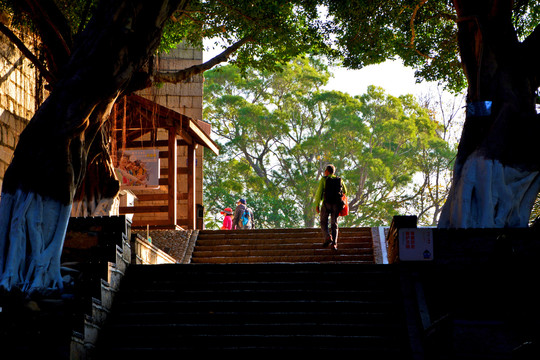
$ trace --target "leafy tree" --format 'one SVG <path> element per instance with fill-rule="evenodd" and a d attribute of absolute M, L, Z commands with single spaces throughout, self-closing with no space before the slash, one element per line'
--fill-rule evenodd
<path fill-rule="evenodd" d="M 450 190 L 451 178 L 450 167 L 454 161 L 464 116 L 462 109 L 464 101 L 464 96 L 454 97 L 446 96 L 439 85 L 430 89 L 420 97 L 420 102 L 424 108 L 428 109 L 431 118 L 435 119 L 440 125 L 437 132 L 441 139 L 434 144 L 435 152 L 424 149 L 419 165 L 421 176 L 413 191 L 420 197 L 413 203 L 409 213 L 418 214 L 418 224 L 436 226 L 437 222 L 444 203 Z"/>
<path fill-rule="evenodd" d="M 29 292 L 62 287 L 59 259 L 70 210 L 75 193 L 89 173 L 90 191 L 81 195 L 99 200 L 115 196 L 118 190 L 107 148 L 108 140 L 103 126 L 115 101 L 127 93 L 149 86 L 153 82 L 179 82 L 227 60 L 229 56 L 243 46 L 235 60 L 240 64 L 256 63 L 272 69 L 278 60 L 282 61 L 307 51 L 324 51 L 324 34 L 318 28 L 316 3 L 287 1 L 266 2 L 173 0 L 169 1 L 117 0 L 88 1 L 40 0 L 1 0 L 0 7 L 13 15 L 13 26 L 28 27 L 40 37 L 44 62 L 24 45 L 8 27 L 0 25 L 0 29 L 39 69 L 52 91 L 21 135 L 11 163 L 4 178 L 0 208 L 0 286 L 9 289 L 15 286 Z M 229 46 L 217 57 L 199 66 L 194 66 L 172 74 L 160 74 L 153 70 L 151 59 L 159 48 L 166 49 L 182 38 L 191 43 L 201 43 L 201 35 L 224 37 Z"/>
<path fill-rule="evenodd" d="M 281 228 L 296 227 L 300 220 L 296 213 L 294 203 L 291 199 L 276 196 L 279 190 L 267 185 L 261 177 L 257 176 L 246 161 L 227 156 L 229 147 L 223 143 L 220 156 L 205 152 L 204 201 L 206 207 L 205 216 L 205 226 L 209 229 L 220 229 L 223 218 L 219 214 L 225 207 L 230 207 L 234 210 L 236 202 L 241 198 L 246 198 L 249 207 L 254 211 L 254 228 Z"/>
<path fill-rule="evenodd" d="M 250 165 L 248 170 L 259 177 L 274 199 L 292 200 L 292 207 L 299 213 L 305 226 L 314 226 L 316 220 L 313 199 L 318 182 L 327 163 L 334 163 L 345 180 L 349 191 L 351 215 L 345 219 L 347 225 L 371 225 L 388 223 L 392 215 L 417 200 L 419 194 L 411 194 L 408 187 L 412 182 L 413 175 L 422 169 L 428 172 L 436 165 L 425 160 L 428 153 L 435 158 L 442 155 L 453 156 L 448 145 L 437 132 L 439 127 L 410 95 L 397 98 L 388 95 L 381 89 L 370 87 L 366 95 L 355 98 L 341 92 L 321 90 L 331 75 L 319 61 L 298 58 L 278 72 L 273 73 L 248 70 L 242 78 L 239 69 L 231 65 L 214 69 L 207 73 L 205 92 L 205 117 L 212 123 L 214 131 L 226 142 L 227 151 L 217 161 L 228 163 L 238 160 Z M 220 185 L 209 178 L 205 187 L 210 195 L 205 197 L 210 201 L 215 197 L 214 189 Z M 288 226 L 298 226 L 298 219 L 292 218 Z M 241 183 L 249 189 L 250 184 Z"/>
<path fill-rule="evenodd" d="M 230 158 L 243 160 L 264 183 L 264 191 L 258 193 L 254 187 L 255 181 L 246 184 L 246 190 L 255 199 L 273 199 L 255 212 L 257 217 L 263 214 L 273 214 L 266 224 L 290 227 L 299 225 L 298 212 L 304 220 L 314 216 L 310 205 L 314 178 L 312 173 L 300 173 L 306 168 L 295 166 L 298 162 L 308 164 L 313 163 L 314 155 L 297 150 L 296 159 L 283 153 L 307 137 L 306 132 L 311 132 L 313 128 L 306 123 L 310 118 L 298 112 L 284 110 L 286 102 L 295 103 L 290 101 L 292 83 L 296 95 L 304 94 L 313 87 L 306 86 L 306 82 L 315 81 L 319 86 L 323 84 L 313 72 L 310 79 L 300 79 L 291 75 L 298 69 L 306 66 L 306 60 L 298 60 L 291 67 L 277 73 L 259 72 L 252 69 L 248 70 L 249 76 L 241 78 L 239 69 L 233 66 L 227 66 L 207 73 L 205 85 L 205 118 L 211 121 L 214 131 L 228 142 L 229 151 L 221 156 L 219 161 L 226 161 Z M 299 183 L 303 183 L 304 197 L 291 196 L 292 189 L 297 189 Z M 285 119 L 282 115 L 286 112 L 293 115 L 293 119 Z M 282 195 L 281 200 L 277 201 L 276 193 Z M 204 188 L 215 186 L 208 182 Z"/>
<path fill-rule="evenodd" d="M 54 1 L 14 2 L 17 9 L 29 15 L 47 50 L 47 75 L 52 91 L 20 136 L 12 161 L 5 174 L 0 205 L 0 286 L 9 290 L 14 286 L 28 292 L 62 288 L 60 269 L 60 255 L 74 195 L 85 174 L 89 160 L 100 158 L 96 164 L 104 175 L 99 183 L 102 196 L 111 196 L 118 191 L 105 145 L 106 141 L 102 127 L 109 114 L 115 100 L 125 92 L 139 88 L 145 82 L 139 72 L 157 48 L 165 21 L 180 4 L 167 2 L 157 3 L 130 1 L 129 5 L 119 2 L 101 3 L 96 8 L 92 19 L 74 41 L 68 20 Z"/>
<path fill-rule="evenodd" d="M 532 207 L 540 189 L 540 162 L 535 153 L 535 135 L 539 130 L 540 123 L 536 108 L 537 90 L 540 84 L 537 62 L 540 51 L 538 17 L 540 6 L 537 2 L 487 1 L 472 2 L 455 1 L 458 25 L 458 40 L 463 67 L 468 80 L 467 113 L 462 137 L 459 145 L 452 188 L 442 213 L 439 225 L 443 227 L 524 227 L 528 225 Z"/>
<path fill-rule="evenodd" d="M 408 0 L 392 1 L 365 1 L 327 2 L 332 31 L 342 35 L 335 38 L 336 46 L 345 57 L 344 64 L 348 67 L 358 68 L 398 56 L 408 66 L 415 67 L 418 80 L 436 80 L 444 82 L 449 89 L 459 90 L 467 85 L 467 112 L 454 169 L 453 184 L 441 215 L 440 227 L 527 227 L 532 206 L 540 189 L 540 164 L 534 148 L 534 137 L 540 124 L 535 107 L 540 78 L 538 74 L 540 5 L 537 1 L 488 0 L 470 1 L 464 0 L 442 1 Z"/>
<path fill-rule="evenodd" d="M 389 223 L 391 216 L 418 202 L 423 191 L 412 192 L 410 188 L 413 182 L 413 177 L 421 170 L 432 172 L 433 164 L 426 161 L 425 154 L 430 153 L 441 157 L 441 149 L 448 151 L 448 145 L 438 134 L 439 125 L 429 117 L 429 113 L 416 102 L 410 95 L 397 98 L 386 94 L 381 88 L 369 87 L 367 93 L 358 98 L 360 105 L 359 111 L 352 116 L 340 116 L 335 118 L 335 127 L 330 130 L 328 138 L 333 142 L 331 148 L 344 157 L 339 167 L 344 168 L 344 177 L 352 183 L 347 185 L 350 192 L 350 209 L 357 213 L 356 217 L 345 218 L 348 224 L 380 225 Z"/>
<path fill-rule="evenodd" d="M 306 52 L 342 58 L 345 66 L 355 68 L 399 57 L 408 65 L 416 68 L 419 79 L 442 80 L 452 89 L 461 89 L 468 80 L 468 111 L 456 161 L 452 188 L 438 226 L 451 227 L 497 227 L 526 226 L 534 200 L 540 189 L 540 164 L 534 150 L 534 137 L 539 127 L 535 106 L 540 78 L 537 73 L 540 7 L 537 1 L 488 0 L 470 1 L 383 0 L 373 1 L 250 1 L 214 0 L 128 1 L 1 0 L 0 5 L 14 14 L 15 24 L 27 24 L 40 36 L 45 63 L 25 47 L 5 25 L 0 28 L 37 66 L 53 90 L 22 135 L 4 180 L 3 194 L 13 198 L 0 204 L 0 211 L 8 218 L 2 227 L 9 229 L 0 235 L 0 264 L 3 271 L 0 285 L 9 288 L 16 283 L 30 289 L 60 283 L 59 272 L 45 270 L 47 263 L 54 263 L 62 243 L 66 211 L 89 166 L 97 167 L 93 196 L 108 197 L 116 192 L 102 127 L 113 103 L 118 97 L 156 81 L 178 82 L 211 68 L 237 51 L 234 61 L 243 68 L 255 64 L 261 69 L 275 69 L 277 65 Z M 222 54 L 206 63 L 171 74 L 152 73 L 149 60 L 162 43 L 163 31 L 167 24 L 169 31 L 162 46 L 169 46 L 181 37 L 195 43 L 203 36 L 224 38 L 227 47 Z M 15 226 L 9 214 L 25 220 L 28 207 L 24 201 L 33 202 L 29 193 L 49 199 L 41 207 L 46 214 L 59 214 L 43 221 L 48 230 L 57 230 L 59 235 L 29 236 L 20 232 L 15 235 Z M 53 244 L 55 249 L 29 258 L 39 259 L 38 273 L 33 273 L 34 265 L 28 267 L 21 245 L 31 240 Z M 33 271 L 24 280 L 17 275 L 19 266 Z M 44 175 L 38 183 L 31 175 L 36 172 Z M 52 174 L 58 174 L 58 181 L 48 181 Z"/>

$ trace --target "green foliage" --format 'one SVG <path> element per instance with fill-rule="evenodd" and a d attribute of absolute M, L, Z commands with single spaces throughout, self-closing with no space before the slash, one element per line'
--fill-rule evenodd
<path fill-rule="evenodd" d="M 313 1 L 265 0 L 251 1 L 225 0 L 200 0 L 190 2 L 186 11 L 177 13 L 167 29 L 162 45 L 162 49 L 172 48 L 177 40 L 184 40 L 194 45 L 201 46 L 203 38 L 215 39 L 224 48 L 233 44 L 240 39 L 248 36 L 252 39 L 239 50 L 231 60 L 241 68 L 256 67 L 263 69 L 275 69 L 279 63 L 284 63 L 299 54 L 307 52 L 314 53 L 332 53 L 331 49 L 324 45 L 324 39 L 327 35 L 321 27 L 318 18 L 317 2 Z"/>
<path fill-rule="evenodd" d="M 465 88 L 466 82 L 462 72 L 458 54 L 456 16 L 451 1 L 385 0 L 351 0 L 341 1 L 319 0 L 259 0 L 255 1 L 237 0 L 190 0 L 185 9 L 174 14 L 166 25 L 159 50 L 167 52 L 183 40 L 201 49 L 204 39 L 215 39 L 215 46 L 225 48 L 246 37 L 250 37 L 250 41 L 239 49 L 229 61 L 242 69 L 276 70 L 300 54 L 322 55 L 349 68 L 359 68 L 397 58 L 403 59 L 405 65 L 415 68 L 418 81 L 436 81 L 446 84 L 447 88 L 457 92 Z M 84 28 L 99 0 L 55 0 L 71 28 L 73 37 Z M 537 1 L 523 0 L 513 2 L 513 20 L 517 35 L 522 39 L 529 35 L 540 22 L 540 5 Z M 12 0 L 0 0 L 0 8 L 13 15 L 13 24 L 26 24 L 30 22 L 14 5 L 24 3 Z"/>
<path fill-rule="evenodd" d="M 54 2 L 66 20 L 71 30 L 71 35 L 74 36 L 78 33 L 83 30 L 85 26 L 90 19 L 93 13 L 93 11 L 99 2 L 99 0 L 55 0 Z M 28 18 L 24 11 L 20 11 L 26 6 L 23 2 L 14 0 L 0 0 L 0 10 L 4 11 L 11 14 L 11 25 L 16 26 L 23 26 L 32 28 L 32 24 L 31 19 Z M 48 16 L 47 14 L 43 14 L 43 16 Z"/>
<path fill-rule="evenodd" d="M 336 91 L 322 90 L 330 75 L 326 67 L 315 59 L 297 58 L 276 72 L 247 69 L 241 77 L 242 71 L 233 65 L 224 66 L 207 72 L 205 84 L 205 119 L 211 123 L 214 131 L 224 143 L 225 151 L 208 163 L 209 170 L 226 163 L 230 169 L 240 162 L 248 168 L 235 167 L 236 175 L 229 178 L 241 185 L 241 192 L 223 186 L 212 177 L 205 176 L 205 201 L 213 204 L 216 211 L 232 200 L 226 194 L 255 199 L 260 216 L 268 216 L 260 226 L 317 226 L 317 220 L 313 200 L 317 185 L 327 163 L 333 163 L 348 187 L 351 215 L 342 219 L 345 225 L 374 225 L 389 224 L 392 216 L 411 207 L 425 189 L 421 188 L 411 195 L 415 175 L 422 171 L 432 171 L 438 157 L 445 155 L 447 170 L 451 164 L 447 157 L 454 154 L 448 145 L 439 135 L 440 125 L 430 117 L 430 113 L 411 96 L 392 97 L 379 88 L 370 87 L 364 96 L 355 97 Z"/>
<path fill-rule="evenodd" d="M 540 3 L 537 1 L 532 1 L 523 0 L 519 1 L 515 1 L 513 5 L 514 5 L 513 14 L 513 23 L 519 38 L 523 39 L 530 35 L 533 31 L 540 23 Z"/>
<path fill-rule="evenodd" d="M 276 189 L 266 186 L 261 178 L 255 175 L 253 171 L 247 163 L 241 159 L 230 158 L 229 154 L 230 148 L 222 143 L 222 154 L 216 156 L 208 152 L 205 153 L 204 183 L 205 223 L 206 228 L 213 229 L 220 229 L 224 217 L 220 213 L 225 207 L 231 207 L 234 211 L 236 202 L 241 198 L 246 199 L 249 207 L 254 211 L 255 228 L 277 228 L 290 227 L 295 221 L 300 221 L 294 210 L 294 205 L 290 199 L 283 199 L 275 196 Z"/>
<path fill-rule="evenodd" d="M 441 80 L 446 82 L 450 89 L 457 91 L 465 87 L 465 82 L 458 59 L 458 51 L 456 37 L 457 30 L 454 12 L 450 2 L 442 1 L 430 1 L 423 3 L 413 0 L 401 0 L 397 1 L 381 0 L 379 1 L 328 1 L 327 4 L 332 21 L 330 31 L 342 34 L 336 38 L 336 45 L 344 55 L 344 66 L 354 68 L 359 68 L 399 57 L 403 60 L 406 66 L 411 66 L 417 69 L 416 75 L 419 81 Z"/>

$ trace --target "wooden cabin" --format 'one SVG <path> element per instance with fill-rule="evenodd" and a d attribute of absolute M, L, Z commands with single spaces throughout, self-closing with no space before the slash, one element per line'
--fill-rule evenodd
<path fill-rule="evenodd" d="M 203 160 L 204 148 L 217 154 L 218 148 L 210 138 L 211 127 L 202 120 L 203 74 L 199 74 L 179 84 L 165 84 L 154 86 L 119 100 L 111 114 L 113 133 L 112 154 L 118 162 L 118 151 L 130 153 L 154 154 L 158 161 L 157 183 L 152 186 L 122 186 L 123 196 L 120 203 L 120 214 L 132 214 L 133 227 L 175 229 L 203 229 Z M 20 135 L 39 105 L 48 94 L 39 81 L 39 75 L 29 61 L 21 55 L 10 42 L 0 36 L 0 43 L 3 47 L 0 51 L 0 68 L 8 72 L 0 86 L 0 184 L 11 159 Z M 154 66 L 160 71 L 176 71 L 203 63 L 202 51 L 181 44 L 177 48 L 156 57 Z M 97 216 L 116 215 L 119 211 L 103 211 L 95 214 L 74 209 L 73 216 Z M 134 197 L 133 202 L 129 200 L 131 193 Z M 109 210 L 112 205 L 104 208 Z"/>
<path fill-rule="evenodd" d="M 131 207 L 124 200 L 119 209 L 120 214 L 133 214 L 132 228 L 170 228 L 199 229 L 203 228 L 202 182 L 202 149 L 207 149 L 217 154 L 219 150 L 215 142 L 210 139 L 209 126 L 205 130 L 198 121 L 138 95 L 129 95 L 116 103 L 111 116 L 113 138 L 112 153 L 117 175 L 121 181 L 121 190 L 128 190 L 136 197 Z M 197 180 L 197 173 L 201 173 L 201 177 Z M 201 152 L 201 156 L 197 156 L 197 151 Z"/>

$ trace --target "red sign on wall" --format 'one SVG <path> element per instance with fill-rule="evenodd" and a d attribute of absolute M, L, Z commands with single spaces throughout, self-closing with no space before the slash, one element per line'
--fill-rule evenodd
<path fill-rule="evenodd" d="M 428 261 L 433 260 L 433 239 L 432 230 L 428 228 L 405 228 L 399 230 L 399 258 L 403 261 Z"/>

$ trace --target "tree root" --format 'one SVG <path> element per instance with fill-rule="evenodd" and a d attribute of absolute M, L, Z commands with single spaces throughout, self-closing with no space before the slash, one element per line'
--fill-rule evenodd
<path fill-rule="evenodd" d="M 448 198 L 443 208 L 439 222 L 438 228 L 482 228 L 527 227 L 531 210 L 537 195 L 540 190 L 540 172 L 522 170 L 502 165 L 499 161 L 487 159 L 477 154 L 472 154 L 467 160 L 453 184 Z"/>

